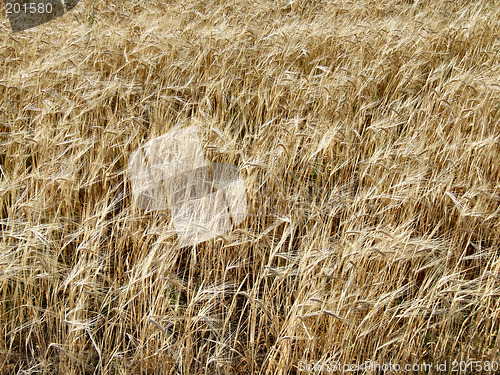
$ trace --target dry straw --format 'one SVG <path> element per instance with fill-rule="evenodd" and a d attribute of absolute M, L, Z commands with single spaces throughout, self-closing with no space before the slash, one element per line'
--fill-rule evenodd
<path fill-rule="evenodd" d="M 7 18 L 0 25 L 0 372 L 18 374 L 144 374 L 285 374 L 298 372 L 298 362 L 438 363 L 447 360 L 495 360 L 498 356 L 500 273 L 500 154 L 499 143 L 500 97 L 500 17 L 497 1 L 392 0 L 316 1 L 84 1 L 64 16 L 33 29 L 12 35 Z M 145 212 L 134 206 L 126 169 L 130 152 L 182 121 L 203 128 L 203 146 L 208 162 L 240 165 L 246 181 L 249 215 L 236 231 L 190 248 L 180 248 L 168 212 Z"/>

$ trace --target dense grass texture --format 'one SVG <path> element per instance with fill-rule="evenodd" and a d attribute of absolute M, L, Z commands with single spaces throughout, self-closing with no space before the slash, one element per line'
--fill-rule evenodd
<path fill-rule="evenodd" d="M 302 363 L 359 362 L 427 363 L 500 360 L 498 335 L 500 320 L 500 7 L 497 1 L 391 0 L 261 0 L 83 1 L 72 11 L 50 23 L 13 35 L 3 8 L 0 29 L 0 374 L 296 374 Z M 180 248 L 168 212 L 145 212 L 134 206 L 127 171 L 128 156 L 142 144 L 178 125 L 199 125 L 207 160 L 239 165 L 246 180 L 249 216 L 233 233 L 187 248 Z"/>

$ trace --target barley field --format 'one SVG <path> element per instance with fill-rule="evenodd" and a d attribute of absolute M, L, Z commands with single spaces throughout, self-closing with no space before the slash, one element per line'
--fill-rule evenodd
<path fill-rule="evenodd" d="M 357 367 L 356 374 L 437 373 L 437 364 L 478 363 L 485 368 L 467 367 L 467 373 L 495 373 L 500 361 L 500 6 L 495 0 L 351 0 L 192 0 L 82 0 L 72 11 L 46 24 L 13 34 L 2 4 L 0 23 L 0 374 L 295 374 L 334 372 L 334 364 L 399 363 L 401 371 Z M 198 126 L 205 156 L 211 162 L 238 165 L 245 180 L 248 216 L 233 232 L 195 245 L 181 248 L 167 211 L 143 211 L 133 202 L 127 165 L 132 151 L 175 127 Z M 431 369 L 402 371 L 406 364 L 433 364 Z"/>

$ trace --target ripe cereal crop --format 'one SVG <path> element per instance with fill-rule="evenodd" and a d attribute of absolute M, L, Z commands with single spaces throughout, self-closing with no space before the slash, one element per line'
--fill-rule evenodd
<path fill-rule="evenodd" d="M 37 27 L 13 33 L 2 5 L 0 33 L 0 374 L 300 374 L 300 363 L 439 363 L 454 361 L 494 361 L 499 359 L 500 281 L 500 7 L 496 0 L 389 0 L 227 0 L 122 0 L 82 0 L 69 12 Z M 178 127 L 197 126 L 206 161 L 237 165 L 245 182 L 248 215 L 233 231 L 191 246 L 181 247 L 168 210 L 148 211 L 135 205 L 127 167 L 130 155 L 145 143 Z"/>

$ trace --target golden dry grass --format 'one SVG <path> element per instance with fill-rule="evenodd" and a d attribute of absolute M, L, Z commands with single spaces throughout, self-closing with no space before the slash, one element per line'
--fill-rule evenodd
<path fill-rule="evenodd" d="M 2 373 L 204 374 L 299 373 L 298 362 L 438 363 L 447 360 L 494 360 L 499 358 L 500 232 L 500 11 L 497 1 L 392 0 L 192 1 L 126 0 L 122 2 L 84 0 L 62 19 L 13 35 L 5 18 L 0 26 L 0 229 L 0 369 Z M 133 205 L 126 168 L 129 155 L 140 145 L 182 122 L 203 128 L 204 148 L 210 161 L 239 164 L 245 174 L 250 215 L 236 232 L 191 248 L 180 249 L 166 212 L 145 213 Z"/>

